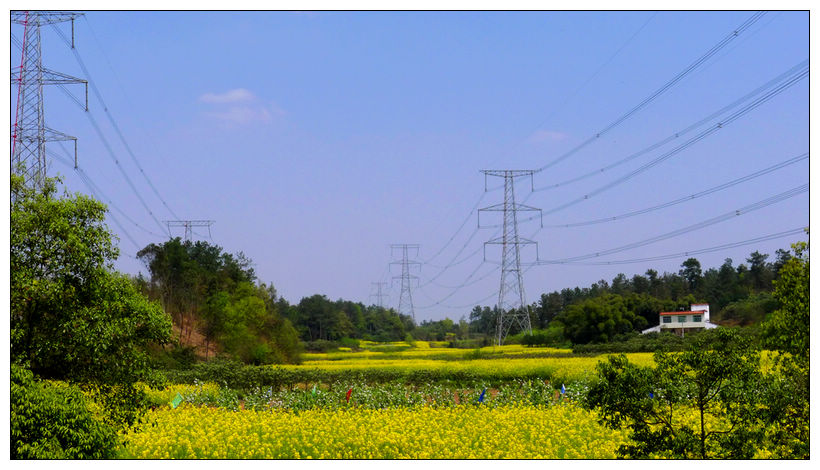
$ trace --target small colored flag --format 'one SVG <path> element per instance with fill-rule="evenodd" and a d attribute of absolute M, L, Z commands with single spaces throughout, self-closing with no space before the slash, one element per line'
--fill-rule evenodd
<path fill-rule="evenodd" d="M 479 403 L 482 403 L 485 396 L 486 388 L 484 388 L 478 400 Z"/>
<path fill-rule="evenodd" d="M 565 387 L 563 383 L 562 384 L 561 389 L 561 393 L 562 395 L 565 394 Z"/>
<path fill-rule="evenodd" d="M 314 395 L 315 397 L 316 393 L 316 385 L 314 384 L 312 391 L 312 395 Z"/>
<path fill-rule="evenodd" d="M 351 388 L 347 391 L 346 396 L 346 401 L 349 402 L 352 392 L 352 388 Z"/>
<path fill-rule="evenodd" d="M 654 397 L 653 391 L 652 393 L 650 390 L 649 395 L 650 399 L 653 399 Z"/>
<path fill-rule="evenodd" d="M 174 409 L 182 402 L 182 398 L 180 394 L 181 393 L 177 393 L 173 400 L 170 402 L 172 409 Z"/>

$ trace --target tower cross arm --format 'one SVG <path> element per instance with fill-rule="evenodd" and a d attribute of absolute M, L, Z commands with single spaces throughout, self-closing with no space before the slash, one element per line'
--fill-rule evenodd
<path fill-rule="evenodd" d="M 506 204 L 502 203 L 501 204 L 497 204 L 483 208 L 477 209 L 480 211 L 506 211 L 504 210 L 513 211 L 511 210 L 520 211 L 541 211 L 541 209 L 526 205 L 522 204 L 514 203 L 510 203 Z"/>
<path fill-rule="evenodd" d="M 534 174 L 534 170 L 481 170 L 481 172 L 488 176 L 507 177 L 512 177 L 529 176 Z"/>
<path fill-rule="evenodd" d="M 60 85 L 61 84 L 87 84 L 87 80 L 75 77 L 48 69 L 44 68 L 42 70 L 42 77 L 37 80 L 45 85 L 54 84 Z M 16 66 L 11 69 L 11 78 L 12 82 L 20 80 L 21 74 L 21 66 Z"/>
<path fill-rule="evenodd" d="M 68 12 L 55 11 L 41 12 L 11 11 L 10 13 L 12 22 L 18 24 L 25 24 L 28 22 L 36 21 L 41 25 L 64 22 L 73 20 L 81 16 L 84 16 L 84 13 Z"/>

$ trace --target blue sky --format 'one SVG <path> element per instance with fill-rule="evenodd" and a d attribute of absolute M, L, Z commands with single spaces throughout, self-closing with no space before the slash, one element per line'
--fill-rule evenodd
<path fill-rule="evenodd" d="M 493 305 L 498 291 L 500 247 L 488 245 L 485 263 L 481 247 L 497 229 L 477 228 L 475 208 L 501 203 L 503 195 L 493 180 L 485 193 L 482 169 L 535 169 L 543 167 L 609 125 L 670 80 L 748 19 L 754 12 L 633 12 L 89 12 L 75 24 L 77 51 L 139 163 L 170 209 L 182 219 L 213 219 L 212 240 L 233 254 L 242 251 L 253 260 L 260 281 L 271 282 L 292 304 L 314 293 L 371 304 L 372 282 L 392 280 L 390 243 L 419 243 L 420 287 L 413 292 L 417 320 L 462 317 L 474 304 Z M 605 167 L 688 127 L 809 58 L 809 13 L 771 11 L 691 74 L 590 145 L 534 176 L 534 187 L 541 188 Z M 560 225 L 635 211 L 709 189 L 809 151 L 809 79 L 803 79 L 736 121 L 629 180 L 579 204 L 544 216 L 544 225 Z M 537 240 L 540 259 L 556 260 L 619 247 L 707 220 L 808 183 L 808 158 L 777 171 L 708 196 L 628 219 L 581 227 L 540 229 L 536 221 L 521 223 L 521 235 Z M 112 158 L 81 109 L 57 88 L 46 90 L 47 125 L 79 138 L 79 165 L 118 208 L 141 226 L 118 217 L 128 235 L 111 222 L 124 254 L 115 266 L 132 275 L 146 269 L 132 257 L 142 245 L 163 241 L 163 234 L 114 164 L 118 159 L 158 221 L 174 218 L 151 189 L 115 133 L 93 91 L 90 95 L 90 111 L 115 153 Z M 805 226 L 809 221 L 809 195 L 804 194 L 678 237 L 604 257 L 599 260 L 628 260 L 712 247 Z M 523 277 L 529 302 L 543 293 L 647 271 L 677 272 L 684 258 L 612 266 L 546 265 L 529 268 Z M 529 181 L 516 181 L 516 198 L 546 211 L 595 190 L 676 147 L 721 119 L 717 118 L 684 136 L 606 172 L 554 189 L 531 192 Z M 71 52 L 51 26 L 42 31 L 45 66 L 77 76 L 85 75 Z M 697 256 L 704 268 L 719 266 L 727 256 L 739 264 L 755 249 L 768 254 L 806 237 L 799 235 Z M 62 174 L 70 191 L 89 192 L 72 168 L 54 159 L 50 174 Z M 482 224 L 500 224 L 500 214 L 482 214 Z M 389 305 L 398 306 L 399 284 L 394 280 Z M 535 250 L 523 249 L 522 262 L 535 261 Z M 12 42 L 11 62 L 16 65 L 20 52 Z M 16 25 L 11 35 L 23 37 Z"/>

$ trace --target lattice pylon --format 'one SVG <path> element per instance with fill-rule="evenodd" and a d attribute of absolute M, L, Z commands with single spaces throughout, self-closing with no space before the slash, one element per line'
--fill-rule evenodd
<path fill-rule="evenodd" d="M 410 274 L 410 270 L 411 266 L 415 266 L 420 267 L 421 263 L 410 259 L 409 254 L 409 250 L 415 250 L 415 256 L 418 256 L 419 245 L 415 244 L 395 244 L 391 246 L 391 257 L 395 250 L 400 250 L 402 254 L 401 260 L 391 262 L 391 265 L 397 264 L 401 264 L 401 275 L 392 278 L 401 280 L 401 290 L 399 299 L 398 310 L 399 314 L 409 315 L 415 321 L 414 307 L 412 297 L 412 281 L 418 282 L 418 277 Z"/>
<path fill-rule="evenodd" d="M 12 11 L 11 16 L 12 23 L 23 25 L 23 36 L 20 66 L 11 68 L 11 84 L 17 86 L 17 101 L 14 121 L 11 131 L 11 172 L 22 171 L 27 187 L 42 188 L 47 175 L 46 142 L 74 140 L 76 165 L 76 138 L 45 126 L 43 91 L 43 85 L 61 85 L 81 83 L 87 85 L 87 81 L 45 68 L 42 62 L 41 26 L 61 22 L 71 21 L 73 30 L 73 20 L 82 14 L 66 12 L 24 12 Z"/>
<path fill-rule="evenodd" d="M 538 208 L 516 203 L 514 185 L 515 179 L 527 176 L 532 177 L 534 170 L 484 170 L 485 177 L 491 176 L 504 178 L 504 203 L 498 204 L 480 209 L 478 211 L 498 211 L 503 212 L 503 228 L 501 236 L 485 242 L 485 251 L 488 244 L 502 245 L 501 275 L 497 307 L 498 313 L 496 337 L 500 346 L 514 325 L 518 325 L 518 331 L 524 331 L 531 332 L 531 324 L 527 306 L 521 265 L 520 246 L 525 245 L 535 245 L 537 251 L 537 242 L 519 236 L 517 213 L 523 211 L 542 211 Z"/>

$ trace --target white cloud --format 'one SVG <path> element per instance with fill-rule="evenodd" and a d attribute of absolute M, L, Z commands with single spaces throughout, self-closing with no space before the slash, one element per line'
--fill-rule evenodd
<path fill-rule="evenodd" d="M 551 130 L 545 130 L 541 129 L 543 130 L 538 130 L 529 136 L 528 142 L 533 143 L 554 142 L 563 140 L 568 136 L 562 132 Z"/>
<path fill-rule="evenodd" d="M 215 93 L 205 93 L 199 97 L 199 101 L 207 103 L 220 104 L 243 102 L 247 102 L 255 100 L 255 96 L 249 91 L 242 88 L 234 89 L 221 94 Z"/>
<path fill-rule="evenodd" d="M 273 101 L 265 102 L 246 89 L 238 88 L 222 93 L 207 93 L 200 96 L 198 101 L 209 104 L 209 109 L 203 112 L 204 116 L 226 123 L 243 125 L 258 122 L 269 123 L 276 117 L 284 116 L 287 112 Z"/>

